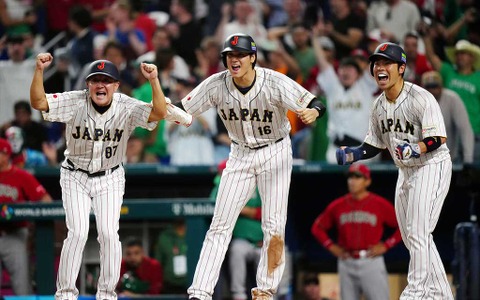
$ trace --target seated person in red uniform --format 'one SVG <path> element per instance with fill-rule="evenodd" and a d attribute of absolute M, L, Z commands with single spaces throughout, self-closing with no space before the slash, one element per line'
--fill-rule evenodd
<path fill-rule="evenodd" d="M 117 287 L 119 294 L 123 296 L 148 295 L 155 295 L 160 293 L 163 281 L 163 274 L 161 265 L 158 261 L 145 255 L 142 243 L 139 239 L 132 237 L 126 241 L 125 245 L 124 256 L 122 260 L 119 283 Z"/>

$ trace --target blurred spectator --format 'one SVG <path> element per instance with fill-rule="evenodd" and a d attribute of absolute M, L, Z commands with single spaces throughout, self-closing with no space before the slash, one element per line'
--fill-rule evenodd
<path fill-rule="evenodd" d="M 45 153 L 50 154 L 49 150 L 51 149 L 47 142 L 47 136 L 46 129 L 42 124 L 32 120 L 31 117 L 32 112 L 29 102 L 21 100 L 14 104 L 14 110 L 15 117 L 12 121 L 5 124 L 1 127 L 1 136 L 7 137 L 14 148 L 15 160 L 16 165 L 30 167 L 48 165 L 49 162 Z M 56 156 L 51 158 L 56 161 Z"/>
<path fill-rule="evenodd" d="M 19 35 L 19 34 L 32 31 L 32 26 L 34 26 L 37 21 L 37 16 L 33 8 L 32 1 L 0 0 L 0 24 L 5 27 L 6 34 L 11 35 Z"/>
<path fill-rule="evenodd" d="M 219 45 L 222 45 L 226 38 L 232 34 L 240 32 L 254 37 L 258 47 L 261 47 L 263 42 L 267 39 L 267 29 L 260 23 L 252 5 L 248 0 L 234 0 L 233 5 L 227 2 L 224 3 L 222 7 L 222 18 L 217 28 L 215 36 Z M 257 60 L 261 61 L 263 60 L 263 56 L 259 56 Z"/>
<path fill-rule="evenodd" d="M 26 48 L 23 37 L 11 35 L 7 37 L 7 48 L 9 59 L 10 60 L 0 61 L 0 102 L 2 106 L 0 110 L 0 125 L 14 119 L 13 110 L 14 103 L 22 99 L 29 99 L 30 95 L 27 87 L 33 76 L 32 71 L 35 65 L 35 59 L 26 59 Z M 40 120 L 40 116 L 37 111 L 33 117 L 34 120 Z"/>
<path fill-rule="evenodd" d="M 195 9 L 195 4 L 194 0 L 172 0 L 170 8 L 170 13 L 172 18 L 167 25 L 169 33 L 172 38 L 172 44 L 175 52 L 185 60 L 189 67 L 193 69 L 197 66 L 195 51 L 200 45 L 203 35 L 202 30 L 200 30 L 201 26 L 194 17 L 193 13 Z"/>
<path fill-rule="evenodd" d="M 342 145 L 347 145 L 351 146 L 361 144 L 364 137 L 368 129 L 368 122 L 372 105 L 374 98 L 374 94 L 377 90 L 376 82 L 369 72 L 368 68 L 362 70 L 356 60 L 351 57 L 346 57 L 341 60 L 337 72 L 327 59 L 316 35 L 312 39 L 320 72 L 317 78 L 317 82 L 325 94 L 327 100 L 328 122 L 328 130 L 329 144 L 326 157 L 328 163 L 336 163 L 335 150 Z M 320 31 L 314 28 L 316 34 Z"/>
<path fill-rule="evenodd" d="M 347 176 L 348 193 L 330 203 L 327 207 L 316 219 L 312 225 L 311 230 L 314 237 L 333 255 L 338 258 L 338 270 L 340 281 L 341 300 L 358 300 L 363 295 L 368 299 L 389 299 L 389 292 L 387 272 L 383 256 L 387 251 L 401 241 L 401 236 L 392 203 L 380 196 L 368 191 L 371 181 L 370 169 L 365 165 L 357 163 L 350 166 Z M 394 228 L 395 232 L 382 242 L 384 226 Z M 329 237 L 328 232 L 335 227 L 338 235 L 335 242 Z"/>
<path fill-rule="evenodd" d="M 1 130 L 4 136 L 6 128 L 13 126 L 17 126 L 21 128 L 24 132 L 25 139 L 24 143 L 24 147 L 42 152 L 42 146 L 47 140 L 45 127 L 40 123 L 32 120 L 32 110 L 29 102 L 25 100 L 20 100 L 15 103 L 13 107 L 14 114 L 14 118 L 9 122 L 3 124 Z"/>
<path fill-rule="evenodd" d="M 459 40 L 468 39 L 468 34 L 469 30 L 474 30 L 478 31 L 478 27 L 480 20 L 479 10 L 480 6 L 476 0 L 446 0 L 443 13 L 444 13 L 444 18 L 446 30 L 446 38 L 449 44 L 452 44 Z"/>
<path fill-rule="evenodd" d="M 32 290 L 30 272 L 29 254 L 27 250 L 28 223 L 24 221 L 18 222 L 0 222 L 0 274 L 2 274 L 1 266 L 5 266 L 10 275 L 12 287 L 15 295 L 32 295 Z M 7 204 L 30 202 L 51 202 L 52 198 L 44 188 L 33 175 L 11 164 L 12 148 L 7 140 L 0 138 L 0 204 Z"/>
<path fill-rule="evenodd" d="M 94 38 L 97 33 L 91 29 L 92 19 L 91 14 L 84 6 L 73 6 L 69 12 L 68 27 L 73 36 L 69 41 L 67 45 L 68 52 L 67 56 L 70 70 L 69 75 L 72 83 L 76 81 L 80 72 L 84 65 L 94 61 L 93 48 L 93 42 Z M 72 89 L 68 86 L 65 90 L 59 90 L 54 92 L 61 92 Z M 55 57 L 59 57 L 57 54 Z"/>
<path fill-rule="evenodd" d="M 69 13 L 73 6 L 78 5 L 78 0 L 64 0 L 60 1 L 56 0 L 42 0 L 45 12 L 46 24 L 46 32 L 44 38 L 44 43 L 47 43 L 60 34 L 68 30 L 68 25 Z M 57 46 L 63 47 L 67 44 L 68 37 L 66 36 L 57 42 Z"/>
<path fill-rule="evenodd" d="M 263 234 L 261 224 L 262 209 L 261 206 L 261 199 L 257 189 L 242 209 L 233 230 L 233 234 L 229 249 L 229 270 L 231 280 L 230 284 L 230 288 L 233 300 L 243 300 L 247 299 L 247 293 L 248 287 L 247 282 L 247 274 L 255 274 L 261 255 L 261 248 L 263 244 Z M 209 198 L 214 201 L 216 200 L 218 189 L 221 179 L 222 173 L 226 166 L 228 160 L 223 160 L 217 167 L 218 172 L 214 179 L 214 185 Z M 255 272 L 246 272 L 249 265 L 255 266 Z"/>
<path fill-rule="evenodd" d="M 142 295 L 159 295 L 162 288 L 162 266 L 156 259 L 148 257 L 145 253 L 142 243 L 138 238 L 130 237 L 125 243 L 124 255 L 122 260 L 120 274 L 120 279 L 117 287 L 120 296 L 132 297 Z"/>
<path fill-rule="evenodd" d="M 431 93 L 438 101 L 442 112 L 446 128 L 447 136 L 447 144 L 453 162 L 462 162 L 466 164 L 470 164 L 473 163 L 474 142 L 474 136 L 473 132 L 464 103 L 454 91 L 444 88 L 442 79 L 439 73 L 435 71 L 431 71 L 423 74 L 421 80 L 421 85 Z"/>
<path fill-rule="evenodd" d="M 93 20 L 94 21 L 92 25 L 93 29 L 97 32 L 104 32 L 107 28 L 106 23 L 106 19 L 111 12 L 116 1 L 117 0 L 101 0 L 103 1 L 95 0 L 77 0 L 79 4 L 84 6 L 91 12 Z"/>
<path fill-rule="evenodd" d="M 93 54 L 94 60 L 104 59 L 104 52 L 105 48 L 108 43 L 108 37 L 102 34 L 97 34 L 93 39 Z M 83 66 L 79 75 L 76 81 L 73 86 L 73 89 L 77 90 L 84 89 L 87 87 L 84 79 L 88 74 L 91 61 Z"/>
<path fill-rule="evenodd" d="M 365 19 L 361 16 L 356 14 L 352 9 L 350 1 L 346 0 L 331 0 L 329 1 L 332 14 L 331 19 L 325 22 L 324 35 L 329 36 L 335 44 L 336 56 L 339 60 L 349 55 L 352 50 L 359 47 L 364 38 L 364 34 L 366 25 Z"/>
<path fill-rule="evenodd" d="M 153 46 L 153 50 L 146 53 L 138 57 L 137 60 L 139 62 L 150 61 L 152 62 L 156 60 L 156 52 L 160 50 L 172 50 L 172 44 L 170 36 L 168 31 L 166 27 L 158 27 L 154 33 L 152 42 Z M 175 52 L 174 51 L 173 62 L 172 76 L 176 78 L 186 79 L 190 78 L 190 69 L 184 59 Z"/>
<path fill-rule="evenodd" d="M 162 293 L 167 294 L 186 294 L 187 284 L 187 244 L 185 239 L 186 231 L 186 225 L 184 220 L 178 219 L 173 222 L 173 226 L 162 231 L 159 236 L 155 248 L 155 253 L 154 257 L 159 261 L 163 268 L 164 272 Z"/>
<path fill-rule="evenodd" d="M 225 69 L 219 55 L 218 55 L 222 50 L 220 45 L 214 37 L 205 37 L 202 41 L 200 49 L 197 50 L 196 53 L 198 63 L 198 67 L 194 70 L 196 75 L 203 80 L 213 74 Z"/>
<path fill-rule="evenodd" d="M 321 296 L 321 292 L 319 276 L 317 273 L 308 273 L 303 276 L 302 281 L 301 295 L 300 299 L 303 300 L 330 300 Z"/>
<path fill-rule="evenodd" d="M 144 32 L 138 27 L 133 18 L 132 10 L 128 0 L 117 0 L 112 6 L 108 15 L 105 21 L 107 28 L 106 34 L 108 35 L 110 41 L 114 41 L 121 45 L 124 50 L 124 55 L 127 61 L 134 60 L 139 56 L 147 52 L 146 37 Z"/>
<path fill-rule="evenodd" d="M 143 5 L 144 1 L 128 0 L 128 4 L 130 7 L 130 13 L 132 18 L 135 22 L 135 28 L 139 29 L 144 33 L 147 47 L 148 51 L 154 50 L 152 40 L 157 27 L 155 21 L 146 14 L 143 9 Z"/>
<path fill-rule="evenodd" d="M 407 57 L 407 67 L 404 74 L 404 79 L 413 83 L 419 85 L 422 74 L 433 69 L 425 55 L 419 53 L 418 49 L 419 37 L 416 32 L 410 32 L 405 35 L 403 42 L 403 47 Z"/>
<path fill-rule="evenodd" d="M 133 69 L 126 56 L 125 52 L 125 48 L 120 44 L 114 41 L 110 41 L 105 45 L 104 52 L 104 59 L 111 61 L 116 66 L 120 73 L 120 86 L 119 91 L 127 95 L 131 96 L 132 89 L 137 87 L 138 83 L 135 78 Z"/>
<path fill-rule="evenodd" d="M 451 62 L 443 61 L 439 58 L 433 50 L 428 29 L 424 38 L 425 43 L 426 55 L 430 61 L 434 69 L 440 72 L 443 80 L 444 87 L 455 91 L 460 97 L 464 103 L 467 110 L 470 122 L 475 136 L 474 157 L 474 161 L 480 161 L 480 118 L 478 117 L 480 114 L 480 71 L 480 47 L 473 44 L 466 40 L 461 40 L 457 42 L 454 48 L 448 49 L 447 54 Z"/>
<path fill-rule="evenodd" d="M 215 125 L 216 111 L 211 109 L 194 118 L 190 126 L 186 127 L 170 123 L 169 132 L 168 148 L 170 155 L 170 165 L 213 165 L 215 160 L 215 153 L 212 138 L 216 131 Z M 187 81 L 178 79 L 175 88 L 177 99 L 183 99 L 197 84 L 196 80 Z"/>
<path fill-rule="evenodd" d="M 141 128 L 136 128 L 129 140 L 127 148 L 127 155 L 129 163 L 141 162 L 169 164 L 169 155 L 167 150 L 166 129 L 166 120 L 160 120 L 156 128 L 152 131 Z M 150 104 L 152 97 L 152 90 L 148 80 L 145 79 L 137 68 L 135 68 L 139 85 L 139 87 L 134 89 L 132 92 L 133 97 Z M 137 60 L 138 66 L 141 62 Z"/>
<path fill-rule="evenodd" d="M 408 0 L 386 0 L 384 1 L 377 1 L 371 2 L 367 12 L 367 26 L 366 30 L 368 33 L 376 29 L 380 29 L 382 37 L 389 41 L 395 42 L 397 43 L 402 40 L 407 33 L 416 29 L 420 21 L 420 13 L 418 8 L 415 4 Z"/>
<path fill-rule="evenodd" d="M 263 4 L 263 23 L 267 29 L 268 28 L 275 27 L 284 25 L 287 21 L 288 16 L 284 8 L 284 4 L 288 1 L 282 0 L 266 0 Z"/>

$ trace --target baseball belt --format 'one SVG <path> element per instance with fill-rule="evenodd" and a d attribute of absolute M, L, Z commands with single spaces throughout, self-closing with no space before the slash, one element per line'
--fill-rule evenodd
<path fill-rule="evenodd" d="M 110 174 L 120 167 L 120 165 L 115 166 L 110 169 L 91 173 L 89 171 L 78 168 L 75 168 L 73 162 L 72 162 L 68 159 L 67 158 L 67 163 L 68 163 L 70 167 L 65 167 L 63 166 L 61 167 L 71 171 L 79 171 L 83 173 L 87 174 L 88 177 L 97 177 L 104 176 Z"/>
<path fill-rule="evenodd" d="M 251 147 L 246 145 L 244 145 L 245 147 L 250 149 L 253 150 L 257 150 L 267 147 L 272 144 L 277 143 L 283 140 L 283 138 L 281 138 L 272 143 L 269 143 L 255 147 Z M 240 145 L 239 143 L 233 140 L 232 139 L 232 143 L 237 144 L 235 145 Z"/>

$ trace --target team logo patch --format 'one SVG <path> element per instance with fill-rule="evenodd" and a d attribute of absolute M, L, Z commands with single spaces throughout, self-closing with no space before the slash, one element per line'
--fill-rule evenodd
<path fill-rule="evenodd" d="M 422 134 L 429 133 L 435 133 L 437 128 L 435 127 L 437 126 L 426 126 L 428 127 L 424 127 L 422 130 Z"/>
<path fill-rule="evenodd" d="M 53 98 L 57 98 L 58 97 L 55 93 L 53 96 Z"/>
<path fill-rule="evenodd" d="M 251 49 L 252 51 L 256 51 L 257 47 L 256 49 L 256 45 L 255 42 L 251 42 Z"/>
<path fill-rule="evenodd" d="M 105 62 L 101 62 L 98 66 L 97 64 L 97 69 L 102 70 L 103 70 L 105 66 Z"/>
<path fill-rule="evenodd" d="M 232 45 L 234 46 L 238 44 L 238 41 L 239 37 L 238 36 L 234 36 L 231 42 L 231 46 Z"/>
<path fill-rule="evenodd" d="M 402 62 L 406 63 L 406 54 L 404 53 L 402 53 L 402 59 L 401 57 Z"/>
<path fill-rule="evenodd" d="M 306 99 L 307 93 L 305 93 L 296 101 L 298 104 L 302 104 L 304 103 Z"/>
<path fill-rule="evenodd" d="M 388 48 L 388 44 L 383 44 L 379 50 L 382 51 L 384 51 Z"/>

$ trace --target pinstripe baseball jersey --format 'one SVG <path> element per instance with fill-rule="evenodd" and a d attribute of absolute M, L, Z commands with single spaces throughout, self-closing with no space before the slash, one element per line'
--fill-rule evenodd
<path fill-rule="evenodd" d="M 64 156 L 71 161 L 76 167 L 92 173 L 110 169 L 122 163 L 125 156 L 127 143 L 129 136 L 136 127 L 140 127 L 153 130 L 158 122 L 147 123 L 152 108 L 151 104 L 140 101 L 120 93 L 114 93 L 111 106 L 105 113 L 101 114 L 96 111 L 88 99 L 89 95 L 87 90 L 82 90 L 46 95 L 49 107 L 48 112 L 42 112 L 45 120 L 67 123 L 65 132 L 67 145 Z M 64 167 L 69 167 L 65 160 Z"/>
<path fill-rule="evenodd" d="M 238 90 L 235 85 L 229 71 L 220 72 L 207 78 L 183 99 L 182 103 L 186 111 L 194 116 L 198 115 L 212 107 L 216 107 L 218 113 L 226 127 L 232 140 L 236 143 L 253 148 L 274 142 L 289 135 L 291 127 L 287 115 L 288 110 L 296 111 L 301 108 L 306 108 L 309 103 L 315 96 L 283 74 L 265 68 L 255 67 L 256 77 L 254 85 L 245 95 Z"/>
<path fill-rule="evenodd" d="M 400 94 L 394 103 L 388 101 L 383 93 L 375 100 L 369 125 L 369 130 L 364 142 L 381 149 L 389 148 L 388 149 L 396 165 L 400 167 L 404 167 L 421 166 L 440 162 L 451 158 L 446 144 L 442 144 L 439 148 L 431 152 L 425 153 L 418 158 L 412 158 L 408 160 L 399 160 L 395 154 L 395 148 L 398 144 L 397 140 L 406 140 L 410 143 L 417 143 L 428 137 L 437 136 L 446 137 L 446 131 L 442 113 L 438 103 L 432 94 L 421 87 L 405 81 L 404 85 Z"/>

